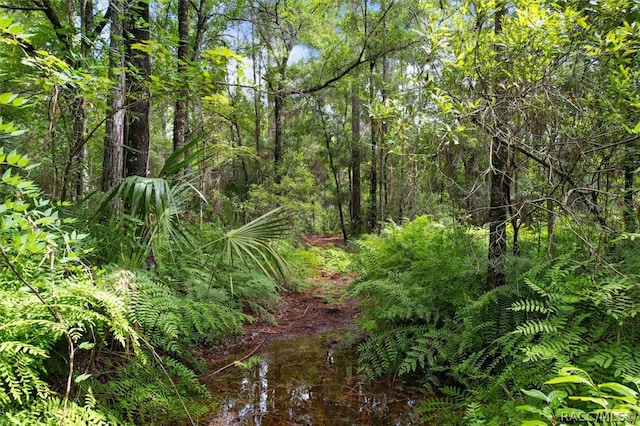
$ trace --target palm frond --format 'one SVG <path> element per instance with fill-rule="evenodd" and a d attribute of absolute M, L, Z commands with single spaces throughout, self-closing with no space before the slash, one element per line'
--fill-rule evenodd
<path fill-rule="evenodd" d="M 221 245 L 222 257 L 229 266 L 238 261 L 248 264 L 252 263 L 259 267 L 264 273 L 274 278 L 289 281 L 291 275 L 289 266 L 286 260 L 270 245 L 270 241 L 282 237 L 289 230 L 289 219 L 282 208 L 277 208 L 238 228 L 229 231 L 217 242 Z"/>
<path fill-rule="evenodd" d="M 166 238 L 177 244 L 185 246 L 192 246 L 191 238 L 186 229 L 180 222 L 180 216 L 185 210 L 185 206 L 193 191 L 198 197 L 204 198 L 187 180 L 177 180 L 172 184 L 167 179 L 132 176 L 126 178 L 104 195 L 98 208 L 98 218 L 107 217 L 116 221 L 122 233 L 122 237 L 130 241 L 134 241 L 135 253 L 131 253 L 131 259 L 135 259 L 134 264 L 139 264 L 146 259 L 153 245 L 158 238 Z"/>
<path fill-rule="evenodd" d="M 212 155 L 211 154 L 207 154 L 205 148 L 197 146 L 202 141 L 204 135 L 199 135 L 187 143 L 181 148 L 173 152 L 165 161 L 162 168 L 159 173 L 160 176 L 169 177 L 174 177 L 180 175 L 182 171 L 186 170 L 195 164 L 201 163 Z"/>

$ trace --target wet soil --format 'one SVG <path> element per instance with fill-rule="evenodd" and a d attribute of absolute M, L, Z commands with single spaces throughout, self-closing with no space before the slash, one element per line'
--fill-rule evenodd
<path fill-rule="evenodd" d="M 343 329 L 354 327 L 359 314 L 356 300 L 350 297 L 346 297 L 346 290 L 348 286 L 355 277 L 353 273 L 336 273 L 318 270 L 316 274 L 305 287 L 295 291 L 287 291 L 282 293 L 278 307 L 273 314 L 273 318 L 257 318 L 255 322 L 245 325 L 243 334 L 232 341 L 224 342 L 215 348 L 203 350 L 200 356 L 208 361 L 217 361 L 228 356 L 229 353 L 237 353 L 243 350 L 256 350 L 261 346 L 276 340 L 316 334 L 333 329 Z M 305 242 L 311 246 L 330 247 L 340 247 L 345 245 L 342 237 L 329 237 L 315 236 L 306 238 Z"/>

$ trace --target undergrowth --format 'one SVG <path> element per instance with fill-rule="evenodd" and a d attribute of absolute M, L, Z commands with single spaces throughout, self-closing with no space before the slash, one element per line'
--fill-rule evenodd
<path fill-rule="evenodd" d="M 0 147 L 0 163 L 5 171 L 0 182 L 0 195 L 6 200 L 0 207 L 0 410 L 0 425 L 99 425 L 176 424 L 189 419 L 194 422 L 209 408 L 203 403 L 211 398 L 197 377 L 205 365 L 193 355 L 198 346 L 212 346 L 240 332 L 244 323 L 256 315 L 270 315 L 279 300 L 278 292 L 292 285 L 288 278 L 286 261 L 270 246 L 269 238 L 284 226 L 284 220 L 273 213 L 232 231 L 211 227 L 203 231 L 198 245 L 173 244 L 173 240 L 159 235 L 136 255 L 138 268 L 128 270 L 117 264 L 123 253 L 116 253 L 113 259 L 94 257 L 93 244 L 100 244 L 100 234 L 89 238 L 72 219 L 63 218 L 62 212 L 66 205 L 57 205 L 44 198 L 37 186 L 25 177 L 29 159 L 15 152 L 5 153 Z M 234 239 L 235 247 L 254 244 L 244 259 L 221 245 Z M 208 244 L 207 237 L 222 235 L 217 245 Z M 89 259 L 101 266 L 90 266 Z M 137 250 L 140 240 L 130 250 Z M 98 222 L 95 229 L 104 230 Z"/>
<path fill-rule="evenodd" d="M 526 419 L 517 406 L 531 402 L 528 394 L 521 390 L 533 388 L 554 377 L 555 372 L 568 366 L 576 366 L 588 370 L 593 384 L 631 377 L 640 377 L 640 358 L 634 348 L 640 328 L 638 321 L 640 278 L 626 258 L 636 259 L 633 252 L 628 256 L 618 254 L 607 263 L 582 255 L 578 250 L 551 259 L 532 253 L 508 259 L 509 274 L 507 285 L 484 290 L 486 257 L 484 234 L 473 229 L 435 223 L 427 218 L 419 218 L 401 227 L 391 225 L 379 236 L 369 236 L 361 240 L 357 263 L 363 272 L 350 289 L 360 299 L 363 312 L 361 323 L 370 336 L 359 348 L 361 370 L 371 376 L 390 374 L 409 375 L 419 379 L 433 396 L 424 403 L 420 411 L 425 421 L 441 424 L 515 424 Z"/>
<path fill-rule="evenodd" d="M 113 290 L 111 279 L 83 263 L 77 242 L 86 236 L 73 230 L 73 221 L 61 218 L 58 206 L 45 199 L 34 183 L 21 175 L 29 159 L 14 152 L 5 154 L 0 147 L 0 161 L 6 169 L 0 184 L 0 191 L 6 200 L 0 209 L 0 316 L 3 320 L 0 329 L 0 424 L 105 424 L 114 422 L 114 418 L 108 413 L 98 409 L 96 400 L 90 388 L 85 388 L 81 385 L 97 373 L 95 359 L 106 348 L 130 358 L 140 352 L 140 336 L 127 317 L 126 299 Z"/>

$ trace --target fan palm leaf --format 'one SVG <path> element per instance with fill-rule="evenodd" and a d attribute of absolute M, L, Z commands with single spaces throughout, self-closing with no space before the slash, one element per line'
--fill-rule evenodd
<path fill-rule="evenodd" d="M 130 232 L 132 224 L 135 231 L 128 237 L 134 236 L 133 253 L 130 253 L 133 266 L 140 266 L 150 253 L 156 240 L 163 237 L 170 239 L 172 242 L 186 246 L 191 246 L 191 238 L 180 222 L 180 216 L 184 211 L 184 207 L 192 191 L 203 197 L 189 182 L 179 180 L 172 186 L 167 179 L 132 176 L 126 178 L 118 185 L 105 194 L 98 208 L 98 215 L 108 215 L 119 224 L 119 229 L 124 233 Z"/>
<path fill-rule="evenodd" d="M 256 265 L 265 274 L 285 282 L 290 281 L 291 273 L 288 263 L 270 244 L 272 240 L 283 237 L 289 229 L 289 219 L 282 208 L 277 208 L 238 228 L 229 231 L 220 239 L 215 242 L 221 245 L 222 258 L 229 265 L 239 262 Z"/>

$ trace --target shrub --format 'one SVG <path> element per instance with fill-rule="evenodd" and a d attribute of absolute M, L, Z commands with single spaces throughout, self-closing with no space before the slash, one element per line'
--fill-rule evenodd
<path fill-rule="evenodd" d="M 85 236 L 69 229 L 71 221 L 60 218 L 57 207 L 43 197 L 35 185 L 20 174 L 28 166 L 28 159 L 14 152 L 7 154 L 0 147 L 0 161 L 6 170 L 0 183 L 0 191 L 8 197 L 0 207 L 0 251 L 2 267 L 0 271 L 0 316 L 3 320 L 0 326 L 0 411 L 4 418 L 18 424 L 37 424 L 34 419 L 43 424 L 55 423 L 83 422 L 91 424 L 104 424 L 108 419 L 96 410 L 90 389 L 85 391 L 79 385 L 93 374 L 96 365 L 92 362 L 101 347 L 129 348 L 135 351 L 139 347 L 138 336 L 127 319 L 125 300 L 109 287 L 109 280 L 97 277 L 99 273 L 83 263 L 81 254 L 74 250 L 74 245 Z M 66 369 L 54 369 L 56 365 L 66 366 Z"/>
<path fill-rule="evenodd" d="M 421 373 L 424 384 L 431 388 L 440 384 L 440 376 L 456 363 L 465 344 L 460 341 L 462 321 L 456 313 L 477 297 L 484 282 L 484 251 L 480 245 L 483 239 L 477 231 L 436 223 L 425 217 L 421 217 L 401 227 L 393 225 L 388 226 L 380 237 L 368 236 L 359 241 L 360 251 L 355 261 L 363 270 L 362 276 L 352 285 L 351 292 L 360 298 L 363 311 L 362 325 L 370 334 L 368 340 L 358 348 L 364 372 L 375 376 L 391 372 L 406 373 Z"/>

